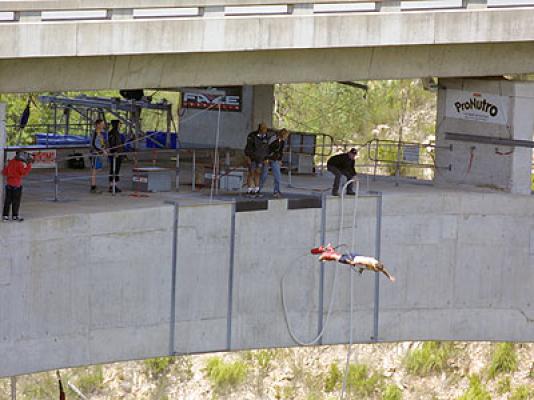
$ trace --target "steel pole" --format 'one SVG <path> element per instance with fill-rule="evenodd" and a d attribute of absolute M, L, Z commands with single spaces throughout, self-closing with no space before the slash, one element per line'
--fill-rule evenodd
<path fill-rule="evenodd" d="M 377 191 L 376 212 L 375 253 L 375 258 L 380 261 L 381 251 L 381 235 L 382 213 L 382 193 Z M 379 329 L 379 305 L 380 295 L 379 297 L 380 289 L 380 277 L 379 272 L 375 272 L 375 280 L 374 285 L 375 289 L 374 294 L 373 326 L 373 341 L 378 341 Z"/>
<path fill-rule="evenodd" d="M 177 273 L 177 254 L 178 238 L 179 216 L 179 202 L 174 203 L 174 207 L 173 236 L 172 251 L 172 264 L 171 268 L 172 272 L 171 281 L 171 293 L 170 316 L 170 324 L 169 347 L 169 355 L 175 355 L 175 333 L 176 311 L 176 295 Z"/>
<path fill-rule="evenodd" d="M 232 347 L 232 328 L 233 294 L 234 267 L 235 257 L 235 246 L 236 224 L 236 205 L 234 201 L 231 208 L 230 239 L 230 244 L 228 285 L 227 312 L 227 350 L 230 351 Z"/>
<path fill-rule="evenodd" d="M 325 271 L 325 267 L 324 262 L 320 262 L 319 290 L 318 313 L 318 335 L 322 332 L 323 328 L 324 306 L 324 289 Z M 321 220 L 320 245 L 324 245 L 326 241 L 326 207 L 327 195 L 323 192 L 321 197 Z M 321 337 L 318 344 L 322 344 L 322 335 Z"/>
<path fill-rule="evenodd" d="M 17 384 L 17 380 L 16 376 L 12 376 L 10 380 L 11 386 L 11 400 L 16 400 L 16 394 L 17 390 L 16 388 Z"/>
<path fill-rule="evenodd" d="M 56 202 L 58 201 L 59 183 L 59 176 L 58 163 L 56 159 L 55 164 L 54 183 L 54 202 Z"/>

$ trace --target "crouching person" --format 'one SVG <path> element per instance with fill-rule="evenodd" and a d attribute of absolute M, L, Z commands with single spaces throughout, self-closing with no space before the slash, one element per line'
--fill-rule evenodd
<path fill-rule="evenodd" d="M 19 211 L 22 195 L 22 178 L 28 175 L 32 168 L 33 159 L 28 153 L 22 152 L 17 152 L 15 158 L 9 161 L 2 171 L 7 180 L 5 188 L 5 198 L 3 210 L 3 221 L 9 221 L 10 208 L 11 210 L 12 220 L 21 222 L 24 219 L 19 217 Z"/>

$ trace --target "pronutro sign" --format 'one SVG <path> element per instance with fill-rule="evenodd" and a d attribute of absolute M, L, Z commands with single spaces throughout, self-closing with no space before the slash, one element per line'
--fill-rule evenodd
<path fill-rule="evenodd" d="M 446 117 L 467 120 L 483 122 L 506 125 L 509 106 L 509 97 L 486 94 L 478 92 L 471 92 L 456 90 L 447 90 L 446 97 Z"/>

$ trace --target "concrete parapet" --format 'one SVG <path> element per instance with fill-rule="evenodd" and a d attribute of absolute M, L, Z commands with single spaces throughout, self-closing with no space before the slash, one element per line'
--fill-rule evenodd
<path fill-rule="evenodd" d="M 308 341 L 318 333 L 320 290 L 324 293 L 323 317 L 325 322 L 331 295 L 336 296 L 322 343 L 331 344 L 348 342 L 350 279 L 354 279 L 354 341 L 370 342 L 373 331 L 374 275 L 368 271 L 360 275 L 339 264 L 327 263 L 322 287 L 318 260 L 308 252 L 321 238 L 321 208 L 287 209 L 287 201 L 271 200 L 266 210 L 235 213 L 234 263 L 231 271 L 233 206 L 229 203 L 179 207 L 178 220 L 174 342 L 170 344 L 173 208 L 169 206 L 32 219 L 23 224 L 2 224 L 0 239 L 0 354 L 0 377 L 57 368 L 168 355 L 170 346 L 178 354 L 294 345 L 285 322 L 281 298 L 281 279 L 285 276 L 288 316 L 297 335 Z M 530 288 L 534 285 L 534 200 L 529 196 L 496 193 L 471 193 L 433 189 L 416 193 L 389 193 L 383 197 L 381 258 L 398 280 L 394 284 L 380 277 L 379 340 L 390 341 L 424 339 L 533 341 L 534 310 Z M 375 249 L 377 201 L 371 197 L 359 199 L 354 251 L 374 255 Z M 327 199 L 325 239 L 337 244 L 340 223 L 340 199 Z M 347 199 L 341 240 L 351 246 L 353 202 Z M 332 293 L 334 272 L 337 276 L 336 291 Z"/>

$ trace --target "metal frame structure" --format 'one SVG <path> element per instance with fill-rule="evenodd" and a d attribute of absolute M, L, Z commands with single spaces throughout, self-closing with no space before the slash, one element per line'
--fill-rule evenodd
<path fill-rule="evenodd" d="M 54 128 L 55 133 L 60 125 L 64 127 L 64 134 L 68 136 L 70 129 L 70 116 L 73 111 L 79 114 L 83 119 L 87 121 L 87 125 L 90 129 L 95 118 L 100 117 L 105 120 L 105 114 L 109 113 L 122 122 L 127 128 L 127 137 L 132 138 L 138 138 L 144 133 L 141 127 L 141 116 L 142 110 L 149 110 L 162 111 L 166 113 L 166 132 L 167 134 L 165 146 L 169 148 L 172 122 L 172 104 L 166 101 L 162 101 L 158 103 L 153 103 L 148 99 L 144 98 L 141 100 L 128 100 L 117 97 L 116 98 L 98 97 L 83 95 L 78 96 L 74 98 L 60 95 L 61 96 L 39 96 L 39 101 L 45 104 L 49 105 L 53 108 Z M 63 110 L 63 114 L 65 118 L 64 124 L 58 124 L 58 110 Z"/>

